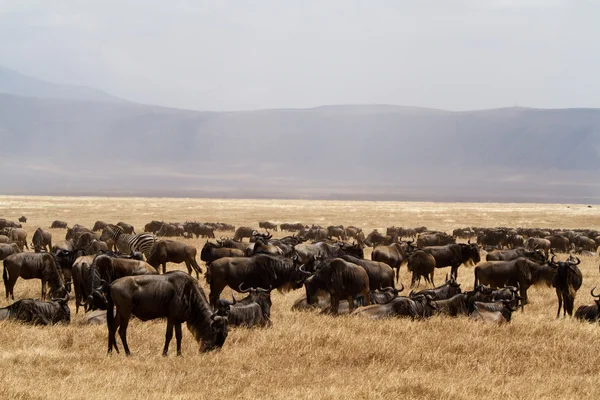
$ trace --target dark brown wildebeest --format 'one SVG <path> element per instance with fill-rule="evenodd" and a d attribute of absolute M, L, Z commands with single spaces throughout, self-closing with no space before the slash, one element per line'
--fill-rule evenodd
<path fill-rule="evenodd" d="M 585 250 L 591 252 L 596 252 L 598 246 L 595 240 L 584 236 L 578 236 L 575 238 L 576 242 L 576 246 L 577 246 L 583 250 Z"/>
<path fill-rule="evenodd" d="M 483 231 L 477 235 L 477 244 L 484 246 L 488 246 L 501 249 L 505 247 L 507 243 L 507 239 L 508 235 L 506 231 L 502 229 L 483 229 Z"/>
<path fill-rule="evenodd" d="M 583 305 L 578 308 L 575 313 L 575 318 L 580 320 L 584 320 L 590 322 L 598 322 L 600 315 L 600 295 L 595 295 L 594 293 L 595 287 L 591 289 L 591 295 L 594 299 L 595 304 L 591 305 Z"/>
<path fill-rule="evenodd" d="M 24 229 L 20 228 L 7 227 L 3 229 L 0 233 L 7 236 L 10 240 L 18 245 L 21 251 L 23 251 L 23 248 L 27 248 L 29 251 L 29 247 L 27 243 L 27 233 Z"/>
<path fill-rule="evenodd" d="M 266 221 L 263 221 L 259 222 L 259 228 L 261 228 L 267 230 L 272 230 L 277 231 L 278 229 L 278 227 L 276 223 L 274 223 Z"/>
<path fill-rule="evenodd" d="M 41 279 L 42 283 L 42 292 L 41 296 L 42 300 L 46 300 L 46 284 L 48 283 L 51 297 L 58 297 L 62 298 L 67 292 L 57 264 L 52 254 L 48 253 L 19 253 L 11 255 L 4 260 L 3 278 L 6 292 L 6 299 L 10 296 L 14 301 L 14 286 L 18 278 L 29 279 Z"/>
<path fill-rule="evenodd" d="M 21 251 L 17 244 L 13 243 L 8 244 L 6 243 L 0 243 L 0 260 L 4 260 L 5 259 L 9 256 L 13 254 L 21 253 Z"/>
<path fill-rule="evenodd" d="M 247 252 L 251 252 L 246 254 L 248 256 L 259 254 L 267 254 L 278 255 L 283 256 L 284 254 L 283 250 L 279 247 L 274 245 L 269 242 L 270 234 L 266 237 L 262 236 L 257 237 L 255 241 L 252 245 L 248 247 Z"/>
<path fill-rule="evenodd" d="M 156 236 L 161 237 L 166 237 L 164 236 L 173 237 L 178 236 L 178 229 L 176 225 L 172 224 L 164 223 L 161 227 L 156 233 Z"/>
<path fill-rule="evenodd" d="M 341 225 L 337 225 L 339 226 L 328 226 L 327 229 L 327 234 L 328 238 L 333 239 L 334 237 L 338 239 L 339 240 L 347 240 L 347 238 L 345 230 L 343 226 Z"/>
<path fill-rule="evenodd" d="M 42 250 L 46 252 L 50 251 L 52 247 L 52 236 L 50 232 L 45 231 L 40 228 L 37 228 L 32 237 L 32 246 L 36 253 L 40 253 Z"/>
<path fill-rule="evenodd" d="M 245 257 L 245 252 L 236 248 L 232 248 L 224 247 L 221 245 L 212 243 L 207 241 L 201 250 L 200 259 L 205 262 L 206 265 L 208 265 L 214 261 L 224 257 Z"/>
<path fill-rule="evenodd" d="M 69 240 L 63 240 L 55 244 L 52 248 L 52 253 L 55 257 L 63 274 L 64 280 L 67 281 L 67 277 L 64 275 L 66 270 L 70 270 L 71 267 L 76 257 L 75 247 L 73 242 Z"/>
<path fill-rule="evenodd" d="M 362 229 L 354 226 L 348 226 L 345 230 L 345 232 L 347 239 L 354 238 L 352 239 L 358 240 L 358 234 L 361 233 L 362 233 Z"/>
<path fill-rule="evenodd" d="M 303 243 L 293 246 L 293 253 L 298 256 L 302 263 L 307 263 L 314 259 L 315 256 L 319 256 L 323 258 L 329 258 L 338 257 L 345 254 L 352 255 L 358 258 L 363 258 L 364 255 L 363 250 L 359 245 L 351 245 L 343 242 L 332 244 L 321 242 L 318 243 L 310 244 Z M 380 261 L 379 259 L 374 261 Z"/>
<path fill-rule="evenodd" d="M 7 228 L 22 228 L 22 225 L 18 223 L 12 222 L 14 221 L 9 221 L 3 218 L 0 218 L 0 230 Z"/>
<path fill-rule="evenodd" d="M 385 263 L 376 261 L 362 259 L 349 255 L 343 255 L 338 257 L 346 261 L 360 266 L 364 268 L 369 278 L 369 282 L 370 290 L 373 291 L 383 288 L 390 288 L 395 289 L 394 278 L 394 271 L 390 266 Z"/>
<path fill-rule="evenodd" d="M 234 236 L 233 240 L 240 242 L 242 242 L 244 238 L 249 238 L 249 239 L 254 235 L 256 231 L 254 228 L 248 227 L 238 227 L 234 234 Z"/>
<path fill-rule="evenodd" d="M 419 234 L 416 243 L 417 247 L 420 248 L 434 246 L 442 246 L 450 244 L 455 244 L 456 240 L 453 236 L 440 232 L 431 234 Z"/>
<path fill-rule="evenodd" d="M 438 300 L 431 301 L 434 306 L 437 314 L 446 315 L 454 317 L 461 315 L 468 315 L 469 313 L 468 303 L 469 295 L 468 293 L 459 293 L 448 299 Z"/>
<path fill-rule="evenodd" d="M 184 243 L 170 240 L 159 240 L 154 246 L 147 261 L 151 265 L 158 271 L 160 266 L 162 265 L 163 274 L 166 273 L 166 262 L 179 263 L 185 262 L 189 274 L 192 275 L 192 269 L 195 271 L 197 279 L 202 271 L 196 260 L 197 251 L 195 247 L 188 245 Z"/>
<path fill-rule="evenodd" d="M 74 239 L 75 246 L 74 246 L 76 250 L 81 250 L 85 251 L 91 244 L 94 240 L 99 240 L 100 236 L 99 234 L 91 232 L 85 231 L 87 232 L 83 232 L 76 234 L 77 238 L 76 240 Z"/>
<path fill-rule="evenodd" d="M 21 216 L 20 218 L 19 216 L 18 222 L 22 223 L 26 223 L 27 221 L 27 217 L 23 216 Z"/>
<path fill-rule="evenodd" d="M 12 242 L 9 238 L 9 237 L 3 234 L 0 234 L 0 243 L 6 243 L 4 244 L 12 243 Z"/>
<path fill-rule="evenodd" d="M 96 234 L 86 227 L 81 225 L 76 224 L 72 228 L 68 228 L 65 237 L 66 240 L 72 240 L 76 245 L 81 235 L 88 235 L 91 237 L 98 239 L 98 235 Z"/>
<path fill-rule="evenodd" d="M 517 310 L 510 305 L 510 301 L 502 300 L 503 301 L 492 303 L 474 302 L 474 311 L 469 315 L 472 320 L 482 321 L 490 323 L 502 324 L 510 322 L 512 313 Z"/>
<path fill-rule="evenodd" d="M 76 314 L 80 306 L 86 307 L 87 303 L 82 302 L 85 298 L 86 300 L 91 293 L 87 293 L 86 283 L 88 282 L 90 269 L 95 257 L 94 255 L 85 255 L 77 258 L 73 264 L 71 271 L 73 288 L 75 293 L 75 298 Z"/>
<path fill-rule="evenodd" d="M 279 225 L 282 231 L 295 232 L 299 231 L 305 228 L 309 227 L 301 223 L 283 223 Z"/>
<path fill-rule="evenodd" d="M 545 256 L 548 257 L 549 256 L 549 252 L 551 248 L 551 243 L 548 239 L 533 237 L 529 237 L 526 242 L 526 248 L 531 251 L 532 250 L 539 249 L 543 251 L 544 251 Z"/>
<path fill-rule="evenodd" d="M 88 295 L 85 304 L 86 310 L 102 309 L 106 309 L 107 305 L 106 292 L 108 286 L 115 280 L 126 276 L 149 275 L 159 274 L 157 270 L 149 264 L 141 260 L 120 258 L 112 257 L 108 255 L 98 255 L 93 260 L 88 277 L 85 288 Z"/>
<path fill-rule="evenodd" d="M 300 270 L 293 260 L 266 254 L 260 254 L 250 257 L 226 257 L 216 260 L 207 266 L 206 279 L 210 287 L 210 303 L 214 306 L 224 288 L 228 286 L 237 291 L 242 283 L 248 287 L 257 287 L 278 289 L 285 291 L 302 287 L 304 281 L 309 274 Z"/>
<path fill-rule="evenodd" d="M 446 278 L 446 282 L 442 285 L 438 287 L 430 289 L 425 289 L 410 295 L 411 296 L 422 295 L 426 295 L 430 296 L 434 300 L 443 300 L 448 299 L 456 295 L 461 293 L 460 284 L 456 282 L 453 278 L 447 279 Z"/>
<path fill-rule="evenodd" d="M 108 227 L 108 223 L 99 220 L 94 223 L 92 230 L 94 232 L 102 231 L 107 225 Z"/>
<path fill-rule="evenodd" d="M 245 255 L 245 253 L 248 248 L 250 244 L 250 243 L 243 242 L 239 242 L 232 239 L 226 238 L 222 238 L 217 240 L 216 240 L 218 244 L 225 248 L 234 248 L 243 251 Z"/>
<path fill-rule="evenodd" d="M 469 305 L 469 313 L 474 312 L 474 302 L 480 302 L 485 303 L 496 302 L 502 300 L 506 300 L 510 302 L 511 306 L 516 309 L 519 305 L 519 301 L 523 300 L 523 298 L 517 294 L 519 291 L 519 286 L 506 286 L 502 288 L 496 289 L 478 284 L 470 294 L 468 301 Z M 522 303 L 521 305 L 523 311 L 524 305 Z"/>
<path fill-rule="evenodd" d="M 108 353 L 112 353 L 113 347 L 119 353 L 115 336 L 117 328 L 126 354 L 131 355 L 126 336 L 129 320 L 132 315 L 143 321 L 161 318 L 167 318 L 167 325 L 163 355 L 167 355 L 170 342 L 175 331 L 177 350 L 177 355 L 181 356 L 182 323 L 187 322 L 187 327 L 198 342 L 202 341 L 201 351 L 207 351 L 222 347 L 228 334 L 226 317 L 222 317 L 212 313 L 203 290 L 194 278 L 180 271 L 173 271 L 162 275 L 130 276 L 115 280 L 108 288 L 108 304 L 107 315 L 108 337 Z M 117 309 L 113 318 L 113 306 Z"/>
<path fill-rule="evenodd" d="M 544 254 L 541 250 L 537 249 L 532 251 L 528 250 L 523 247 L 516 248 L 507 250 L 496 250 L 492 251 L 486 255 L 486 261 L 508 261 L 513 260 L 520 257 L 525 257 L 539 263 L 545 263 L 547 260 Z"/>
<path fill-rule="evenodd" d="M 392 268 L 396 270 L 396 280 L 399 281 L 399 274 L 400 266 L 406 261 L 408 256 L 414 248 L 412 240 L 409 242 L 394 243 L 386 246 L 378 246 L 374 248 L 371 257 L 372 260 L 386 263 Z"/>
<path fill-rule="evenodd" d="M 121 227 L 126 234 L 136 234 L 135 231 L 134 226 L 130 224 L 123 222 L 118 222 L 116 225 Z"/>
<path fill-rule="evenodd" d="M 308 304 L 313 303 L 313 298 L 319 290 L 329 293 L 331 297 L 331 310 L 333 314 L 337 314 L 340 300 L 347 299 L 350 305 L 350 311 L 354 310 L 354 297 L 359 294 L 363 295 L 366 305 L 371 305 L 370 299 L 369 278 L 364 268 L 358 265 L 350 263 L 340 258 L 334 258 L 323 263 L 319 269 L 308 279 L 304 283 L 306 290 Z"/>
<path fill-rule="evenodd" d="M 105 253 L 109 251 L 109 247 L 108 246 L 105 242 L 98 240 L 95 239 L 83 250 L 86 255 L 95 255 L 102 252 L 106 252 Z"/>
<path fill-rule="evenodd" d="M 393 243 L 397 243 L 399 238 L 397 234 L 389 236 L 380 234 L 375 228 L 363 241 L 369 247 L 385 246 L 393 244 Z"/>
<path fill-rule="evenodd" d="M 475 264 L 480 263 L 479 245 L 470 243 L 466 244 L 461 243 L 459 244 L 448 244 L 444 246 L 432 246 L 423 248 L 422 250 L 432 255 L 436 261 L 436 268 L 452 267 L 451 268 L 450 276 L 456 279 L 459 266 L 471 262 Z"/>
<path fill-rule="evenodd" d="M 555 235 L 551 235 L 544 238 L 550 241 L 550 248 L 554 250 L 556 250 L 560 252 L 567 253 L 570 247 L 570 242 L 568 238 L 564 236 L 556 234 Z"/>
<path fill-rule="evenodd" d="M 60 299 L 53 298 L 50 302 L 30 299 L 25 299 L 19 300 L 7 307 L 0 308 L 0 320 L 14 320 L 35 325 L 54 325 L 60 323 L 70 323 L 70 310 L 68 306 L 69 297 L 67 293 L 64 298 Z"/>
<path fill-rule="evenodd" d="M 548 265 L 556 270 L 556 272 L 553 278 L 552 285 L 556 288 L 556 292 L 558 300 L 558 305 L 557 318 L 559 317 L 561 308 L 564 304 L 563 316 L 569 315 L 572 316 L 573 312 L 576 293 L 582 284 L 582 274 L 578 266 L 581 262 L 579 258 L 576 258 L 576 262 L 569 259 L 563 262 L 554 262 L 555 256 L 554 254 L 548 264 Z"/>
<path fill-rule="evenodd" d="M 50 227 L 52 229 L 67 229 L 67 222 L 63 221 L 56 220 L 54 221 L 53 221 Z"/>
<path fill-rule="evenodd" d="M 516 234 L 512 234 L 507 237 L 506 241 L 507 247 L 512 249 L 522 247 L 525 245 L 525 240 L 523 236 L 521 235 Z"/>
<path fill-rule="evenodd" d="M 465 228 L 458 228 L 453 230 L 452 235 L 456 238 L 469 239 L 475 236 L 475 233 L 471 227 L 467 227 Z"/>
<path fill-rule="evenodd" d="M 154 220 L 147 224 L 146 224 L 144 228 L 144 232 L 150 232 L 155 234 L 159 231 L 161 227 L 164 223 L 163 221 L 158 221 Z"/>
<path fill-rule="evenodd" d="M 376 304 L 360 308 L 352 312 L 351 315 L 356 315 L 373 319 L 379 319 L 393 317 L 409 317 L 414 320 L 416 318 L 426 318 L 432 316 L 435 310 L 431 297 L 427 295 L 419 295 L 411 298 L 407 297 L 397 297 L 385 304 Z"/>
<path fill-rule="evenodd" d="M 227 317 L 229 326 L 237 326 L 251 328 L 256 326 L 261 327 L 271 326 L 270 313 L 271 300 L 269 295 L 270 291 L 260 288 L 252 288 L 244 290 L 240 289 L 243 292 L 251 292 L 248 296 L 238 302 L 232 293 L 233 302 L 223 299 L 219 299 L 215 308 L 217 315 Z M 258 290 L 265 294 L 265 297 L 260 297 Z"/>
<path fill-rule="evenodd" d="M 436 263 L 436 259 L 430 254 L 422 250 L 416 250 L 408 256 L 408 262 L 407 267 L 410 272 L 412 272 L 411 288 L 420 284 L 420 278 L 424 276 L 425 282 L 429 282 L 433 286 L 435 286 L 434 281 L 434 275 Z"/>
<path fill-rule="evenodd" d="M 479 283 L 496 288 L 502 287 L 506 285 L 518 286 L 521 294 L 523 305 L 527 304 L 527 291 L 530 286 L 544 281 L 550 287 L 557 270 L 546 264 L 542 265 L 536 263 L 526 258 L 521 258 L 509 261 L 488 261 L 481 264 L 475 268 L 475 278 L 474 287 L 477 287 Z"/>

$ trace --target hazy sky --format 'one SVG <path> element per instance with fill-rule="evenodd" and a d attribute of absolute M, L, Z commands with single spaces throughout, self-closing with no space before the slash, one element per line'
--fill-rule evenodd
<path fill-rule="evenodd" d="M 227 110 L 318 106 L 326 104 L 377 103 L 422 106 L 458 110 L 511 106 L 558 107 L 600 107 L 600 1 L 566 0 L 402 0 L 234 1 L 135 1 L 113 0 L 92 1 L 0 0 L 0 64 L 43 80 L 92 86 L 134 101 L 203 110 Z"/>

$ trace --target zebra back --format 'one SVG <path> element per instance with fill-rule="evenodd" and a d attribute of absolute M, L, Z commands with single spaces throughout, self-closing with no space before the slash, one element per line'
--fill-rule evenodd
<path fill-rule="evenodd" d="M 125 254 L 129 254 L 134 251 L 142 252 L 147 260 L 157 239 L 155 237 L 152 233 L 134 234 L 125 234 L 123 230 L 120 226 L 112 225 L 112 224 L 104 228 L 114 241 L 117 251 Z"/>

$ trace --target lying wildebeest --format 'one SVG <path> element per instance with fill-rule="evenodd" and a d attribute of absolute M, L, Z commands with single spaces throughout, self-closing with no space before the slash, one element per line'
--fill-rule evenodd
<path fill-rule="evenodd" d="M 131 276 L 121 278 L 113 282 L 108 289 L 108 305 L 107 314 L 108 336 L 108 353 L 112 353 L 113 347 L 119 353 L 115 336 L 117 328 L 126 354 L 131 355 L 127 341 L 126 334 L 129 321 L 132 315 L 143 321 L 161 318 L 167 318 L 166 336 L 162 355 L 167 356 L 169 344 L 175 331 L 177 347 L 177 355 L 181 356 L 182 323 L 187 322 L 187 327 L 198 342 L 202 341 L 201 350 L 203 352 L 222 347 L 228 334 L 227 318 L 212 313 L 203 290 L 195 279 L 181 271 L 174 271 L 161 275 Z M 113 304 L 117 310 L 113 318 Z"/>
<path fill-rule="evenodd" d="M 57 264 L 53 255 L 49 253 L 19 253 L 11 255 L 4 260 L 3 278 L 6 292 L 6 299 L 10 296 L 14 301 L 14 286 L 18 278 L 29 279 L 41 279 L 42 283 L 42 292 L 41 296 L 42 300 L 46 300 L 46 284 L 48 283 L 51 297 L 57 297 L 62 298 L 67 292 Z"/>
<path fill-rule="evenodd" d="M 107 225 L 108 227 L 108 223 L 99 220 L 94 223 L 92 230 L 94 232 L 102 231 Z"/>
<path fill-rule="evenodd" d="M 13 243 L 8 244 L 4 243 L 0 243 L 0 260 L 4 260 L 5 259 L 9 256 L 13 254 L 21 253 L 21 251 L 17 244 Z"/>
<path fill-rule="evenodd" d="M 151 265 L 158 270 L 161 264 L 163 273 L 166 273 L 166 262 L 179 263 L 185 262 L 189 274 L 192 275 L 192 269 L 195 271 L 197 280 L 199 278 L 199 274 L 203 271 L 196 261 L 196 257 L 197 251 L 195 247 L 188 245 L 184 243 L 170 240 L 159 240 L 154 246 L 147 261 Z"/>
<path fill-rule="evenodd" d="M 217 315 L 227 317 L 229 326 L 238 326 L 252 328 L 256 326 L 262 327 L 271 326 L 270 313 L 271 302 L 270 295 L 270 291 L 262 288 L 256 288 L 242 289 L 240 286 L 240 292 L 249 292 L 249 295 L 238 302 L 232 293 L 233 302 L 223 299 L 219 299 L 215 308 Z"/>
<path fill-rule="evenodd" d="M 293 260 L 266 254 L 259 254 L 251 257 L 226 257 L 216 260 L 207 266 L 206 279 L 210 287 L 210 304 L 214 306 L 224 288 L 228 286 L 237 291 L 242 282 L 246 287 L 257 287 L 279 289 L 283 291 L 300 288 L 309 274 L 300 270 Z"/>
<path fill-rule="evenodd" d="M 595 304 L 591 305 L 583 305 L 578 308 L 575 313 L 575 318 L 580 320 L 584 320 L 590 322 L 596 322 L 599 320 L 600 312 L 600 295 L 595 295 L 594 293 L 595 287 L 591 289 L 591 295 L 594 299 Z"/>
<path fill-rule="evenodd" d="M 293 305 L 291 309 L 294 311 L 312 310 L 316 308 L 320 309 L 324 309 L 331 305 L 330 296 L 325 293 L 321 292 L 312 297 L 312 301 L 315 301 L 311 304 L 309 304 L 305 294 L 296 300 Z"/>
<path fill-rule="evenodd" d="M 496 289 L 489 287 L 479 285 L 471 292 L 468 300 L 469 312 L 471 314 L 474 310 L 474 302 L 491 303 L 496 302 L 501 300 L 505 300 L 509 301 L 511 306 L 516 309 L 519 305 L 519 301 L 523 300 L 523 298 L 517 294 L 519 291 L 519 284 L 516 286 L 507 286 Z M 521 304 L 522 311 L 525 305 Z"/>
<path fill-rule="evenodd" d="M 69 297 L 67 293 L 64 298 L 60 299 L 52 298 L 49 302 L 31 299 L 25 299 L 19 300 L 8 306 L 0 309 L 0 320 L 8 319 L 38 325 L 53 325 L 59 323 L 70 323 L 70 310 L 68 306 Z"/>
<path fill-rule="evenodd" d="M 398 297 L 385 304 L 376 304 L 360 308 L 352 312 L 351 315 L 357 315 L 367 317 L 373 319 L 379 319 L 391 317 L 409 317 L 414 320 L 416 318 L 426 318 L 432 316 L 435 310 L 431 297 L 428 295 L 419 295 L 411 298 L 407 297 Z"/>
<path fill-rule="evenodd" d="M 475 268 L 475 278 L 474 287 L 477 287 L 479 283 L 497 288 L 502 287 L 506 285 L 519 286 L 523 304 L 527 304 L 527 291 L 530 286 L 544 281 L 549 287 L 552 283 L 556 270 L 547 264 L 541 265 L 536 263 L 526 258 L 519 258 L 509 261 L 492 261 L 484 262 Z"/>
<path fill-rule="evenodd" d="M 526 249 L 522 247 L 506 250 L 496 250 L 492 251 L 486 255 L 486 261 L 508 261 L 513 260 L 520 257 L 525 257 L 530 259 L 535 262 L 540 263 L 545 263 L 547 260 L 544 254 L 541 250 L 537 249 L 531 251 Z"/>
<path fill-rule="evenodd" d="M 460 283 L 457 283 L 455 279 L 446 277 L 446 282 L 442 285 L 438 287 L 430 289 L 425 289 L 411 295 L 411 296 L 426 295 L 430 296 L 434 300 L 441 300 L 448 299 L 456 295 L 461 293 Z"/>
<path fill-rule="evenodd" d="M 436 268 L 443 268 L 449 266 L 451 267 L 451 276 L 457 279 L 457 274 L 459 266 L 470 262 L 476 264 L 480 262 L 479 248 L 477 244 L 471 244 L 470 242 L 467 244 L 449 244 L 442 246 L 438 246 L 424 247 L 422 250 L 432 255 L 436 261 Z"/>
<path fill-rule="evenodd" d="M 350 263 L 340 258 L 335 258 L 323 263 L 319 269 L 310 277 L 304 283 L 306 288 L 307 298 L 309 304 L 313 303 L 313 298 L 319 290 L 329 293 L 331 296 L 332 313 L 337 314 L 340 300 L 345 298 L 349 302 L 351 312 L 354 308 L 353 297 L 361 293 L 365 300 L 366 305 L 371 304 L 370 299 L 369 278 L 364 268 L 358 265 Z"/>
<path fill-rule="evenodd" d="M 107 325 L 107 314 L 106 310 L 97 310 L 86 314 L 82 317 L 84 318 L 79 321 L 79 324 L 84 325 Z"/>
<path fill-rule="evenodd" d="M 414 250 L 413 241 L 405 242 L 394 243 L 390 245 L 384 245 L 375 247 L 371 255 L 371 260 L 385 263 L 396 270 L 396 280 L 399 281 L 399 274 L 400 266 L 406 261 L 409 254 Z"/>
<path fill-rule="evenodd" d="M 29 251 L 29 247 L 27 243 L 27 233 L 24 229 L 20 228 L 14 228 L 10 227 L 8 228 L 4 228 L 0 233 L 7 236 L 10 240 L 18 245 L 21 251 L 23 251 L 23 248 L 27 248 Z"/>
<path fill-rule="evenodd" d="M 53 229 L 67 229 L 67 222 L 63 221 L 56 220 L 54 221 L 53 221 L 50 228 Z"/>
<path fill-rule="evenodd" d="M 201 250 L 200 259 L 206 263 L 207 265 L 218 259 L 225 257 L 245 257 L 245 251 L 236 248 L 232 248 L 224 247 L 219 244 L 215 244 L 207 241 Z"/>
<path fill-rule="evenodd" d="M 234 234 L 234 236 L 233 240 L 241 242 L 245 238 L 250 238 L 254 235 L 256 231 L 254 228 L 248 227 L 238 227 Z"/>
<path fill-rule="evenodd" d="M 395 288 L 394 279 L 394 271 L 390 266 L 382 262 L 362 259 L 349 255 L 343 255 L 338 257 L 346 261 L 360 266 L 364 268 L 369 278 L 369 285 L 371 291 L 382 288 L 387 287 L 394 289 Z"/>
<path fill-rule="evenodd" d="M 412 272 L 411 288 L 419 284 L 421 277 L 424 277 L 426 283 L 429 282 L 433 286 L 435 286 L 434 281 L 434 275 L 436 263 L 436 259 L 430 254 L 422 250 L 416 250 L 409 255 L 407 267 L 408 271 Z"/>
<path fill-rule="evenodd" d="M 506 300 L 494 303 L 489 303 L 475 302 L 474 305 L 475 310 L 469 315 L 471 319 L 485 322 L 501 324 L 510 322 L 512 314 L 516 309 L 510 306 L 510 302 Z"/>
<path fill-rule="evenodd" d="M 119 278 L 127 276 L 148 275 L 158 274 L 157 270 L 147 263 L 141 260 L 111 257 L 110 255 L 99 255 L 94 258 L 92 263 L 86 284 L 86 289 L 85 291 L 88 296 L 85 303 L 86 310 L 102 309 L 106 309 L 107 305 L 107 301 L 105 292 L 109 284 Z"/>
<path fill-rule="evenodd" d="M 42 251 L 49 252 L 52 247 L 52 236 L 50 232 L 45 231 L 40 228 L 37 228 L 32 237 L 32 246 L 37 254 Z"/>
<path fill-rule="evenodd" d="M 448 299 L 438 300 L 431 301 L 435 309 L 437 314 L 447 315 L 454 317 L 461 315 L 468 315 L 469 311 L 468 305 L 469 293 L 459 293 Z"/>
<path fill-rule="evenodd" d="M 554 262 L 555 256 L 554 254 L 548 264 L 550 267 L 555 268 L 556 272 L 553 278 L 552 285 L 556 288 L 556 292 L 558 300 L 558 305 L 557 318 L 559 317 L 561 306 L 564 305 L 563 316 L 566 316 L 567 313 L 572 316 L 575 298 L 577 290 L 582 286 L 582 274 L 578 267 L 581 261 L 577 257 L 575 263 L 569 259 L 563 262 Z"/>
<path fill-rule="evenodd" d="M 134 226 L 130 224 L 123 222 L 118 222 L 116 225 L 121 227 L 126 234 L 136 234 L 135 231 Z"/>
<path fill-rule="evenodd" d="M 261 228 L 267 230 L 272 230 L 277 231 L 278 229 L 278 227 L 276 223 L 274 223 L 266 221 L 261 221 L 263 222 L 259 222 L 259 228 Z"/>

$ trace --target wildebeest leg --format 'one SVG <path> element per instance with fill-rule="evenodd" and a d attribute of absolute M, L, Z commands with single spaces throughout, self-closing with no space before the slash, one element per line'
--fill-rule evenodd
<path fill-rule="evenodd" d="M 177 356 L 181 356 L 182 355 L 181 350 L 182 334 L 182 330 L 181 323 L 177 323 L 179 324 L 175 324 L 175 331 L 177 346 Z"/>
<path fill-rule="evenodd" d="M 210 292 L 209 297 L 211 306 L 214 308 L 215 307 L 220 295 L 224 288 L 224 285 L 218 284 L 213 277 L 210 284 Z"/>
<path fill-rule="evenodd" d="M 169 345 L 173 335 L 174 324 L 171 320 L 167 320 L 167 325 L 165 339 L 165 343 L 162 356 L 167 356 L 168 352 Z"/>
<path fill-rule="evenodd" d="M 433 287 L 435 288 L 434 277 L 435 268 L 434 268 L 430 275 L 430 281 Z"/>
<path fill-rule="evenodd" d="M 452 265 L 451 268 L 451 277 L 453 277 L 456 281 L 457 277 L 457 273 L 459 266 L 456 265 Z"/>
<path fill-rule="evenodd" d="M 561 293 L 559 289 L 556 289 L 556 292 L 558 300 L 558 309 L 557 313 L 556 318 L 559 318 L 562 304 L 563 302 L 563 298 Z"/>
<path fill-rule="evenodd" d="M 355 304 L 353 296 L 349 296 L 348 295 L 347 300 L 349 304 L 349 312 L 351 313 L 355 308 Z"/>
<path fill-rule="evenodd" d="M 565 301 L 564 308 L 566 312 L 567 313 L 568 313 L 571 318 L 572 316 L 574 305 L 574 299 L 570 294 L 566 296 L 565 297 Z"/>
<path fill-rule="evenodd" d="M 119 354 L 119 349 L 116 342 L 116 332 L 119 326 L 120 322 L 120 313 L 117 309 L 111 324 L 111 319 L 107 317 L 108 331 L 108 354 L 112 353 L 113 347 Z M 107 312 L 113 312 L 113 308 L 109 306 Z"/>
<path fill-rule="evenodd" d="M 46 282 L 43 278 L 42 280 L 42 290 L 41 299 L 44 300 L 45 300 L 46 296 Z"/>
<path fill-rule="evenodd" d="M 164 275 L 166 272 L 166 263 L 165 261 L 162 265 L 162 270 Z"/>
<path fill-rule="evenodd" d="M 331 298 L 331 307 L 332 313 L 337 315 L 338 313 L 340 299 L 339 298 L 337 295 L 332 295 Z"/>
<path fill-rule="evenodd" d="M 120 320 L 119 335 L 121 339 L 126 355 L 130 357 L 131 353 L 128 346 L 126 335 L 126 333 L 129 321 L 130 316 L 128 312 L 127 315 L 121 313 Z M 115 342 L 115 349 L 116 347 L 116 340 Z"/>
<path fill-rule="evenodd" d="M 415 288 L 415 284 L 417 280 L 417 275 L 415 271 L 412 272 L 411 285 L 411 290 L 414 286 Z"/>
<path fill-rule="evenodd" d="M 185 262 L 188 272 L 189 275 L 192 276 L 192 268 L 190 262 L 186 260 Z"/>

